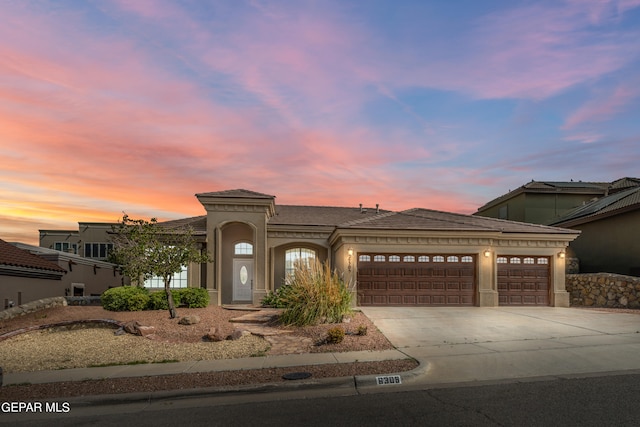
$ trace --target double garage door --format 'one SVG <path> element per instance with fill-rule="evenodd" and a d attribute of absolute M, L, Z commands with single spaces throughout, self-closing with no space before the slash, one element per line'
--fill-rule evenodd
<path fill-rule="evenodd" d="M 394 254 L 366 253 L 358 255 L 358 304 L 365 306 L 470 306 L 475 305 L 475 275 L 476 267 L 475 257 L 469 255 L 411 254 Z"/>
<path fill-rule="evenodd" d="M 364 306 L 472 306 L 476 304 L 477 285 L 476 274 L 476 257 L 471 255 L 438 254 L 361 253 L 358 257 L 357 271 L 358 291 L 358 304 Z M 497 261 L 499 305 L 549 305 L 549 257 L 511 256 L 498 256 Z"/>

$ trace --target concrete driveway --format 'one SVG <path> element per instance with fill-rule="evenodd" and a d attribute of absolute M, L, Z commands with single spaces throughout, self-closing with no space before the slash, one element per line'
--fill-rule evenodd
<path fill-rule="evenodd" d="M 630 370 L 640 370 L 640 314 L 618 313 L 570 308 L 532 307 L 458 308 L 360 307 L 362 310 L 398 349 L 421 362 L 423 369 L 417 380 L 431 384 L 551 376 L 577 375 Z"/>

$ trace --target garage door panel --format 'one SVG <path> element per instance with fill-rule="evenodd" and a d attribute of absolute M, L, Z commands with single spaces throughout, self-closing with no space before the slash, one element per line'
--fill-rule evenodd
<path fill-rule="evenodd" d="M 548 257 L 516 256 L 500 256 L 497 266 L 497 276 L 498 280 L 497 287 L 499 295 L 499 305 L 550 305 L 550 267 Z"/>
<path fill-rule="evenodd" d="M 476 289 L 475 282 L 476 268 L 475 257 L 465 255 L 465 262 L 459 262 L 462 256 L 433 255 L 381 254 L 366 254 L 369 261 L 363 262 L 359 259 L 357 264 L 358 282 L 358 304 L 363 305 L 418 305 L 422 306 L 437 305 L 441 306 L 454 305 L 474 305 Z"/>

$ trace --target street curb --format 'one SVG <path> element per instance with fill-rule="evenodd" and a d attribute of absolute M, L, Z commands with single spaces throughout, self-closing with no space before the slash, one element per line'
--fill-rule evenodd
<path fill-rule="evenodd" d="M 204 388 L 171 390 L 152 392 L 140 392 L 120 394 L 112 394 L 51 399 L 51 401 L 61 401 L 68 402 L 73 407 L 104 406 L 138 403 L 142 402 L 151 403 L 171 399 L 185 399 L 201 397 L 213 397 L 217 395 L 231 396 L 233 395 L 258 394 L 274 392 L 280 392 L 336 388 L 351 389 L 356 395 L 355 377 L 347 377 L 325 378 L 307 381 L 280 383 L 269 383 L 234 386 L 208 387 Z"/>

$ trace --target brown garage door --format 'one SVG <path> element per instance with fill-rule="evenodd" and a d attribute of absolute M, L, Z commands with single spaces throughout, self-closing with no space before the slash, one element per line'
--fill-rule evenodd
<path fill-rule="evenodd" d="M 525 256 L 498 256 L 497 263 L 499 305 L 550 305 L 550 276 L 549 257 Z"/>
<path fill-rule="evenodd" d="M 365 306 L 471 306 L 475 304 L 475 257 L 470 255 L 369 253 L 361 253 L 358 257 L 357 277 L 358 283 L 358 304 Z"/>

